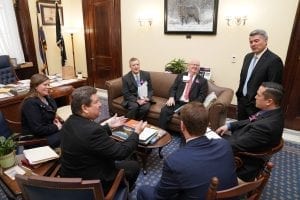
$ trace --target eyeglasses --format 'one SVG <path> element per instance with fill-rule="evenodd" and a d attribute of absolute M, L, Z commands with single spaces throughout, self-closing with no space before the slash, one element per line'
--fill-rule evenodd
<path fill-rule="evenodd" d="M 193 65 L 199 67 L 200 65 L 201 64 L 189 63 L 187 64 L 189 65 Z"/>

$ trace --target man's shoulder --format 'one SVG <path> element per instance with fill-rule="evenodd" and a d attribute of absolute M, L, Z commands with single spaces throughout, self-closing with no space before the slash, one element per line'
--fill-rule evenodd
<path fill-rule="evenodd" d="M 278 55 L 271 51 L 272 50 L 267 49 L 264 53 L 263 55 L 270 58 L 275 59 L 280 59 L 281 61 L 281 59 Z"/>

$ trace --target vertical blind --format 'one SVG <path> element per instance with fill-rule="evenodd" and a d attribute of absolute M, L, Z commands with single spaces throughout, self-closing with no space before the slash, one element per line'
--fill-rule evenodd
<path fill-rule="evenodd" d="M 24 55 L 19 34 L 16 18 L 12 0 L 0 0 L 0 55 L 8 55 L 12 58 L 16 58 L 17 59 L 17 63 L 23 63 L 25 62 Z"/>

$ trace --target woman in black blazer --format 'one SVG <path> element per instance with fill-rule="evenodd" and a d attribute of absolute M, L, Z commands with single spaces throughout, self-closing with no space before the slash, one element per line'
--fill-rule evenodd
<path fill-rule="evenodd" d="M 44 75 L 40 74 L 35 74 L 31 77 L 30 84 L 30 90 L 27 96 L 24 100 L 22 104 L 21 112 L 22 124 L 22 133 L 27 135 L 30 134 L 40 138 L 47 137 L 48 143 L 51 147 L 58 147 L 60 144 L 60 135 L 59 131 L 62 126 L 62 120 L 56 115 L 57 107 L 56 102 L 49 95 L 49 88 L 50 81 L 48 77 Z"/>

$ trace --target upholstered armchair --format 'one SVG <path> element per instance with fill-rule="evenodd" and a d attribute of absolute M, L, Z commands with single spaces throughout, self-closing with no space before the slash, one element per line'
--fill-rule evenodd
<path fill-rule="evenodd" d="M 10 62 L 10 59 L 8 55 L 0 55 L 0 84 L 7 84 L 14 83 L 18 81 L 18 79 L 17 77 L 14 69 Z"/>

